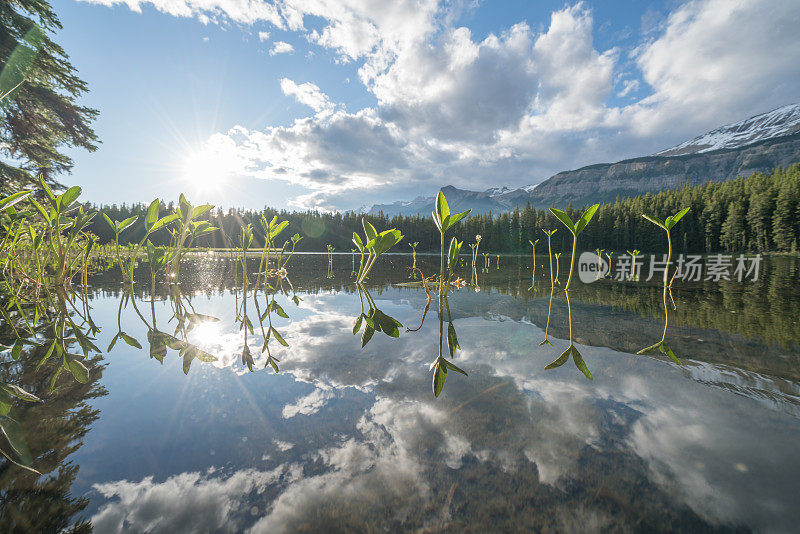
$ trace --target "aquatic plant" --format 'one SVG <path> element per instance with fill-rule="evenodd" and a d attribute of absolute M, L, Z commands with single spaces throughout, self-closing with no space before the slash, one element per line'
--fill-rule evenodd
<path fill-rule="evenodd" d="M 581 354 L 574 345 L 573 338 L 573 330 L 571 308 L 569 293 L 565 287 L 565 294 L 568 310 L 569 336 L 569 345 L 565 351 L 554 361 L 547 365 L 544 369 L 548 370 L 559 367 L 565 363 L 571 355 L 576 366 L 589 380 L 593 380 L 593 376 L 584 361 Z"/>
<path fill-rule="evenodd" d="M 626 251 L 631 258 L 631 273 L 628 278 L 629 281 L 637 281 L 640 279 L 636 273 L 636 258 L 642 253 L 637 248 L 632 251 Z"/>
<path fill-rule="evenodd" d="M 549 340 L 548 334 L 551 315 L 552 303 L 554 291 L 554 287 L 552 284 L 550 294 L 548 308 L 548 314 L 545 331 L 545 339 L 539 343 L 539 346 L 545 345 L 554 346 Z"/>
<path fill-rule="evenodd" d="M 597 257 L 597 278 L 598 280 L 602 278 L 602 255 L 605 249 L 596 248 L 595 253 Z"/>
<path fill-rule="evenodd" d="M 402 240 L 403 236 L 401 232 L 395 228 L 378 233 L 374 226 L 364 218 L 362 218 L 362 225 L 364 229 L 365 239 L 362 239 L 355 231 L 353 234 L 353 242 L 361 253 L 361 259 L 358 273 L 356 279 L 357 283 L 362 283 L 368 276 L 379 256 L 390 249 Z M 365 261 L 365 252 L 369 253 Z"/>
<path fill-rule="evenodd" d="M 377 306 L 366 287 L 361 284 L 357 284 L 357 288 L 361 306 L 361 311 L 355 322 L 352 330 L 353 335 L 357 335 L 361 329 L 363 324 L 364 328 L 361 339 L 361 347 L 363 348 L 372 338 L 375 332 L 382 332 L 388 336 L 396 338 L 399 337 L 399 328 L 404 327 L 400 322 L 381 311 Z M 364 303 L 366 299 L 369 311 L 365 311 Z"/>
<path fill-rule="evenodd" d="M 195 239 L 218 230 L 208 221 L 197 219 L 212 210 L 214 206 L 206 204 L 195 207 L 180 193 L 178 205 L 175 211 L 175 220 L 178 224 L 178 228 L 171 228 L 172 237 L 170 245 L 171 252 L 170 267 L 170 274 L 175 280 L 179 276 L 181 260 L 185 254 L 186 249 L 190 248 Z"/>
<path fill-rule="evenodd" d="M 551 289 L 554 285 L 555 281 L 553 271 L 553 256 L 551 244 L 551 237 L 556 233 L 557 229 L 549 230 L 541 229 L 547 235 L 548 243 L 548 257 L 549 261 L 550 273 Z"/>
<path fill-rule="evenodd" d="M 455 357 L 455 351 L 461 348 L 458 342 L 457 335 L 452 319 L 447 296 L 440 293 L 439 298 L 439 332 L 438 355 L 435 361 L 431 363 L 430 368 L 433 372 L 433 378 L 432 385 L 434 396 L 438 397 L 443 389 L 447 376 L 448 370 L 452 370 L 468 376 L 466 372 L 461 369 L 452 362 L 443 356 L 444 318 L 443 310 L 446 309 L 448 318 L 447 337 L 448 351 L 451 359 Z"/>
<path fill-rule="evenodd" d="M 555 275 L 554 283 L 560 285 L 559 276 L 559 274 L 560 258 L 563 253 L 559 252 L 554 254 L 556 268 Z"/>
<path fill-rule="evenodd" d="M 550 208 L 550 210 L 567 228 L 573 234 L 573 242 L 572 251 L 570 259 L 570 269 L 567 282 L 564 290 L 568 292 L 573 273 L 577 248 L 577 239 L 580 234 L 588 225 L 600 204 L 594 204 L 581 214 L 577 222 L 573 223 L 566 213 L 555 208 Z"/>
<path fill-rule="evenodd" d="M 133 248 L 130 254 L 130 261 L 128 271 L 128 278 L 133 284 L 133 275 L 140 250 L 148 240 L 151 234 L 173 222 L 179 217 L 178 213 L 169 214 L 163 217 L 159 217 L 160 203 L 160 199 L 154 199 L 149 205 L 144 218 L 144 224 L 145 232 L 142 238 Z"/>
<path fill-rule="evenodd" d="M 663 281 L 664 285 L 667 285 L 669 268 L 671 264 L 672 244 L 670 231 L 691 208 L 687 207 L 676 213 L 675 215 L 669 216 L 663 221 L 656 217 L 643 214 L 643 217 L 661 228 L 666 232 L 668 244 L 668 252 L 667 265 L 664 271 Z"/>
<path fill-rule="evenodd" d="M 121 246 L 120 248 L 119 238 L 122 232 L 131 227 L 138 220 L 139 216 L 137 215 L 127 218 L 120 222 L 112 221 L 104 212 L 101 215 L 114 234 L 115 242 L 114 252 L 116 257 L 118 267 L 123 277 L 123 281 L 129 281 L 128 273 L 123 264 L 120 252 Z"/>
<path fill-rule="evenodd" d="M 455 214 L 451 214 L 446 198 L 441 190 L 437 196 L 435 208 L 432 214 L 433 219 L 440 234 L 440 293 L 446 290 L 446 284 L 444 279 L 445 267 L 445 234 L 451 228 L 470 213 L 471 209 Z M 454 237 L 448 250 L 453 252 L 455 238 Z M 457 248 L 460 252 L 460 243 Z"/>
<path fill-rule="evenodd" d="M 539 241 L 539 238 L 534 241 L 529 239 L 529 243 L 531 244 L 532 248 L 532 288 L 535 280 L 536 260 L 536 245 Z"/>
<path fill-rule="evenodd" d="M 680 361 L 666 343 L 666 336 L 669 319 L 669 313 L 667 301 L 668 289 L 671 296 L 671 289 L 672 279 L 668 279 L 668 272 L 671 264 L 672 246 L 670 231 L 684 215 L 691 209 L 687 207 L 672 216 L 669 216 L 663 221 L 654 216 L 642 215 L 648 220 L 666 231 L 668 243 L 668 254 L 666 266 L 663 277 L 663 293 L 662 300 L 665 316 L 665 324 L 661 340 L 655 344 L 640 350 L 636 354 L 647 354 L 658 350 L 680 365 Z"/>

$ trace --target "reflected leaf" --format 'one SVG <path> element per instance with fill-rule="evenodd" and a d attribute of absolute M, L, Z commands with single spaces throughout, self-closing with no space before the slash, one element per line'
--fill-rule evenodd
<path fill-rule="evenodd" d="M 433 377 L 433 390 L 434 394 L 437 398 L 443 389 L 445 382 L 447 374 L 447 367 L 442 365 L 440 360 L 436 362 Z"/>
<path fill-rule="evenodd" d="M 130 346 L 134 347 L 138 349 L 142 349 L 141 345 L 136 339 L 124 332 L 120 332 L 118 335 Z"/>
<path fill-rule="evenodd" d="M 571 350 L 573 356 L 573 360 L 575 364 L 583 373 L 588 379 L 593 380 L 593 377 L 582 357 L 578 350 L 573 346 Z"/>
<path fill-rule="evenodd" d="M 368 323 L 362 335 L 361 344 L 362 348 L 368 343 L 373 336 L 375 329 L 371 326 Z"/>
<path fill-rule="evenodd" d="M 461 348 L 458 342 L 455 328 L 452 321 L 448 323 L 447 339 L 448 341 L 448 346 L 451 358 L 454 357 L 456 349 L 460 349 Z"/>
<path fill-rule="evenodd" d="M 556 368 L 562 365 L 568 360 L 570 352 L 571 347 L 568 347 L 557 359 L 549 364 L 545 368 L 546 370 Z"/>
<path fill-rule="evenodd" d="M 88 382 L 89 376 L 88 369 L 78 360 L 79 356 L 72 355 L 68 355 L 65 359 L 66 366 L 67 368 L 78 382 L 83 383 Z"/>
<path fill-rule="evenodd" d="M 32 464 L 32 458 L 20 426 L 17 421 L 3 414 L 0 418 L 0 430 L 17 457 L 22 466 L 27 467 Z"/>
<path fill-rule="evenodd" d="M 14 384 L 0 384 L 0 390 L 8 395 L 27 401 L 32 402 L 44 402 L 34 395 L 24 390 L 20 387 Z"/>

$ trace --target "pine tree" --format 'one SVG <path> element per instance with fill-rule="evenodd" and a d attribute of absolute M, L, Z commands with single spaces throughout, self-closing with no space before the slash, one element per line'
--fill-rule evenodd
<path fill-rule="evenodd" d="M 78 98 L 87 91 L 87 85 L 77 75 L 64 50 L 50 38 L 50 34 L 62 27 L 58 18 L 46 0 L 16 0 L 0 2 L 0 103 L 0 154 L 5 155 L 6 162 L 0 161 L 0 193 L 4 194 L 36 184 L 36 178 L 41 177 L 53 186 L 58 186 L 54 175 L 70 171 L 73 161 L 61 151 L 65 147 L 80 147 L 92 151 L 96 149 L 97 138 L 89 123 L 97 116 L 97 111 L 77 104 Z"/>

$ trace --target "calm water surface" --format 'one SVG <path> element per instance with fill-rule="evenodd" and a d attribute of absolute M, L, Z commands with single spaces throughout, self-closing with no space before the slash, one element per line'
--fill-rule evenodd
<path fill-rule="evenodd" d="M 449 371 L 442 395 L 433 397 L 431 364 L 439 354 L 440 314 L 435 295 L 422 322 L 428 298 L 423 288 L 396 285 L 408 281 L 410 256 L 383 256 L 364 292 L 355 289 L 350 255 L 336 255 L 330 273 L 325 256 L 293 257 L 289 276 L 294 289 L 276 299 L 290 319 L 271 314 L 272 323 L 290 346 L 269 342 L 281 372 L 266 367 L 259 316 L 267 306 L 262 292 L 258 311 L 250 288 L 244 311 L 241 278 L 227 261 L 194 262 L 183 267 L 181 287 L 159 285 L 154 300 L 145 281 L 136 285 L 133 300 L 122 301 L 123 285 L 111 274 L 94 278 L 89 293 L 92 319 L 100 329 L 94 342 L 104 350 L 90 364 L 90 382 L 82 386 L 66 375 L 52 393 L 39 349 L 26 351 L 21 362 L 4 363 L 3 375 L 42 397 L 46 403 L 19 407 L 18 415 L 42 479 L 5 465 L 0 472 L 0 531 L 73 529 L 98 532 L 493 531 L 729 531 L 796 532 L 800 521 L 800 322 L 800 265 L 796 258 L 770 259 L 757 282 L 688 283 L 674 288 L 666 340 L 682 366 L 659 354 L 638 357 L 635 352 L 662 339 L 664 318 L 659 283 L 577 282 L 570 292 L 573 340 L 594 380 L 587 379 L 571 360 L 549 371 L 543 369 L 569 346 L 569 313 L 563 290 L 555 289 L 551 306 L 549 277 L 540 264 L 533 289 L 529 258 L 506 258 L 478 275 L 478 286 L 451 292 L 443 312 L 444 354 L 450 318 L 461 348 L 452 361 L 470 376 Z M 204 351 L 194 359 L 147 349 L 155 331 L 178 336 L 176 311 L 217 317 L 219 321 L 199 320 L 186 339 Z M 377 331 L 363 349 L 353 323 L 370 302 L 403 325 L 397 339 Z M 143 346 L 141 351 L 119 339 L 110 352 L 105 350 L 120 328 Z M 254 358 L 253 373 L 241 362 L 245 342 Z M 422 270 L 432 273 L 436 259 L 420 256 Z M 245 311 L 254 327 L 252 334 L 239 328 Z"/>

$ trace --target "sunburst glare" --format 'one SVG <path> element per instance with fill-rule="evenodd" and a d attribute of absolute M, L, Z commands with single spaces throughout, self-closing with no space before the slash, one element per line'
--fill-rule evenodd
<path fill-rule="evenodd" d="M 200 150 L 190 153 L 185 159 L 182 166 L 182 178 L 198 193 L 210 193 L 219 192 L 231 178 L 232 170 L 229 161 L 215 151 L 209 150 Z"/>

